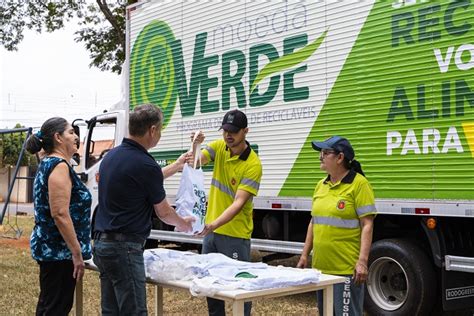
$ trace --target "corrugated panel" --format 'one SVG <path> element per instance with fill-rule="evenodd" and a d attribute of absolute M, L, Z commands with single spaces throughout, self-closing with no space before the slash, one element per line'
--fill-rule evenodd
<path fill-rule="evenodd" d="M 423 3 L 394 7 L 390 1 L 372 2 L 249 1 L 228 2 L 202 1 L 170 2 L 152 2 L 132 12 L 130 36 L 133 56 L 140 43 L 143 47 L 131 62 L 138 64 L 133 91 L 165 108 L 168 122 L 155 155 L 169 162 L 179 153 L 188 148 L 190 131 L 203 130 L 208 141 L 221 137 L 217 130 L 223 115 L 228 109 L 241 108 L 247 115 L 250 121 L 248 140 L 257 145 L 263 165 L 263 177 L 259 197 L 310 197 L 317 181 L 325 175 L 319 169 L 318 154 L 311 149 L 310 140 L 323 139 L 335 134 L 347 137 L 352 143 L 378 198 L 455 199 L 473 199 L 474 169 L 472 165 L 474 154 L 468 144 L 470 130 L 474 135 L 474 85 L 470 71 L 474 51 L 466 49 L 458 63 L 467 70 L 459 70 L 455 64 L 456 50 L 463 44 L 469 44 L 473 29 L 463 31 L 462 26 L 469 22 L 474 9 L 457 7 L 455 3 Z M 272 73 L 258 84 L 259 94 L 268 93 L 272 77 L 279 85 L 266 104 L 258 105 L 249 96 L 251 72 L 259 73 L 270 61 L 265 54 L 258 55 L 256 68 L 249 69 L 256 47 L 263 47 L 276 64 L 284 54 L 285 46 L 302 41 L 295 51 L 314 42 L 323 35 L 323 42 L 305 59 L 290 67 L 276 65 L 280 70 Z M 236 89 L 231 87 L 228 94 L 231 102 L 224 103 L 223 81 L 224 59 L 232 55 L 234 60 L 229 63 L 229 77 L 242 70 L 243 103 L 238 102 Z M 179 61 L 169 42 L 160 23 L 164 23 L 180 44 L 186 77 L 178 77 Z M 440 49 L 443 59 L 449 46 L 455 47 L 448 72 L 441 72 L 433 50 Z M 196 102 L 188 103 L 178 89 L 183 82 L 187 93 L 197 86 Z M 293 76 L 293 88 L 307 87 L 307 97 L 304 91 L 291 95 L 291 89 L 284 90 L 284 77 L 290 86 L 289 73 L 296 71 Z M 173 194 L 177 188 L 179 175 L 166 182 L 167 193 Z M 390 135 L 398 136 L 402 139 L 389 150 Z M 143 31 L 153 23 L 161 26 L 149 34 Z M 198 45 L 202 45 L 202 58 L 197 57 Z M 209 186 L 211 173 L 206 173 L 206 181 Z M 296 53 L 288 62 L 299 59 Z M 410 144 L 410 132 L 415 136 Z M 447 132 L 451 133 L 445 146 Z M 196 77 L 203 80 L 196 85 Z"/>

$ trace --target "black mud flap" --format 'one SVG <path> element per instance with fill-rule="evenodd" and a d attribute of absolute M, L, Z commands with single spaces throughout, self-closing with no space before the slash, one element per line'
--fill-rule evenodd
<path fill-rule="evenodd" d="M 442 286 L 443 306 L 445 311 L 461 310 L 466 309 L 474 309 L 474 273 L 442 270 Z"/>

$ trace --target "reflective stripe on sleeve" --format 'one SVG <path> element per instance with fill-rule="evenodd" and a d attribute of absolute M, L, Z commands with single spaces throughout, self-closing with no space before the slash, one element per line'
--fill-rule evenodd
<path fill-rule="evenodd" d="M 258 191 L 259 189 L 259 183 L 251 179 L 247 178 L 242 178 L 241 183 L 241 184 L 249 186 L 253 188 Z"/>
<path fill-rule="evenodd" d="M 232 190 L 232 189 L 219 182 L 219 181 L 214 178 L 213 178 L 211 182 L 211 185 L 215 186 L 217 188 L 221 191 L 227 194 L 233 198 L 235 197 L 235 193 Z"/>
<path fill-rule="evenodd" d="M 368 213 L 372 213 L 376 212 L 376 210 L 375 205 L 366 205 L 368 206 L 358 207 L 356 211 L 359 217 L 361 217 Z"/>
<path fill-rule="evenodd" d="M 359 226 L 359 220 L 355 219 L 344 219 L 332 217 L 313 216 L 312 219 L 312 223 L 314 224 L 318 224 L 331 226 L 341 228 L 351 228 L 351 229 L 360 227 Z"/>
<path fill-rule="evenodd" d="M 205 149 L 209 152 L 211 160 L 212 161 L 214 161 L 215 157 L 215 153 L 214 149 L 209 146 L 205 146 L 207 147 Z"/>

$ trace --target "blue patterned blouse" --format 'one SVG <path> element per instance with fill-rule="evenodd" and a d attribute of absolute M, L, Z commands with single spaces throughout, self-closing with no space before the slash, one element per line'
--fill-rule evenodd
<path fill-rule="evenodd" d="M 64 159 L 53 157 L 45 157 L 41 162 L 35 177 L 33 191 L 35 215 L 35 226 L 32 233 L 30 243 L 32 256 L 35 260 L 42 261 L 49 261 L 70 260 L 72 255 L 60 233 L 51 215 L 49 200 L 48 180 L 51 173 L 58 164 L 63 162 L 67 163 Z M 90 218 L 92 197 L 86 186 L 81 181 L 69 164 L 68 164 L 72 186 L 69 210 L 76 234 L 81 247 L 83 259 L 91 259 L 90 226 Z"/>

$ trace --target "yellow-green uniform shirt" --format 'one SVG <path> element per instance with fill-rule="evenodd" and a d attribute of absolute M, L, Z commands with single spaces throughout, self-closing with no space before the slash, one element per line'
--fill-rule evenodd
<path fill-rule="evenodd" d="M 351 275 L 359 258 L 361 234 L 359 218 L 376 214 L 375 203 L 373 189 L 365 177 L 351 170 L 342 180 L 334 184 L 329 181 L 329 177 L 320 181 L 316 187 L 313 196 L 312 210 L 313 236 L 313 253 L 312 266 L 326 274 Z"/>
<path fill-rule="evenodd" d="M 206 216 L 206 224 L 213 222 L 233 203 L 237 190 L 244 190 L 250 193 L 254 196 L 257 195 L 262 175 L 262 168 L 260 160 L 257 154 L 251 149 L 249 143 L 246 150 L 239 156 L 230 156 L 230 151 L 223 140 L 217 140 L 208 144 L 202 152 L 209 160 L 214 162 L 214 166 Z M 250 239 L 253 229 L 253 199 L 249 199 L 244 205 L 242 209 L 232 220 L 218 228 L 214 232 L 220 234 L 239 238 Z"/>

